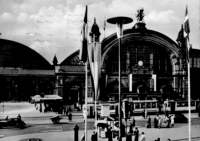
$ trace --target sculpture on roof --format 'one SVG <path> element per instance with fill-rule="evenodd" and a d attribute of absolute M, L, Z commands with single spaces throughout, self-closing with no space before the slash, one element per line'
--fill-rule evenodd
<path fill-rule="evenodd" d="M 145 14 L 143 13 L 144 11 L 144 7 L 143 9 L 142 7 L 138 9 L 137 12 L 136 17 L 138 22 L 144 22 L 143 17 L 144 19 Z"/>

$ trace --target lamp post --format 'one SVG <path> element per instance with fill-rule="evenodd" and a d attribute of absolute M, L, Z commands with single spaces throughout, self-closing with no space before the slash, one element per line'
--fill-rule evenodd
<path fill-rule="evenodd" d="M 119 93 L 119 109 L 118 107 L 119 113 L 119 141 L 123 140 L 122 139 L 122 134 L 121 130 L 122 124 L 122 116 L 121 101 L 121 39 L 123 35 L 123 24 L 127 24 L 132 22 L 133 20 L 131 18 L 127 17 L 115 17 L 113 18 L 107 19 L 107 22 L 111 24 L 116 24 L 117 32 L 117 36 L 119 40 L 119 50 L 118 57 L 119 61 L 118 59 L 119 75 L 119 87 L 118 85 L 119 90 L 118 95 Z"/>

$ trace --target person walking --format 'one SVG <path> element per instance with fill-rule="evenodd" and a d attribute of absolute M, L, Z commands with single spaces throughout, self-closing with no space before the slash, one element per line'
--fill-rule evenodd
<path fill-rule="evenodd" d="M 147 128 L 151 128 L 151 117 L 149 115 L 147 126 Z"/>
<path fill-rule="evenodd" d="M 145 108 L 142 113 L 143 118 L 145 119 Z"/>
<path fill-rule="evenodd" d="M 133 127 L 132 123 L 130 123 L 129 130 L 129 134 L 133 134 Z"/>
<path fill-rule="evenodd" d="M 134 133 L 135 138 L 134 141 L 139 141 L 139 131 L 137 127 L 136 126 Z"/>
<path fill-rule="evenodd" d="M 22 115 L 18 114 L 17 119 L 19 121 L 21 121 L 21 116 Z"/>
<path fill-rule="evenodd" d="M 132 126 L 135 127 L 136 122 L 134 118 L 133 118 L 132 122 Z"/>
<path fill-rule="evenodd" d="M 6 119 L 4 120 L 8 121 L 9 120 L 9 116 L 6 116 Z"/>
<path fill-rule="evenodd" d="M 172 128 L 174 125 L 174 115 L 171 115 L 170 119 L 171 123 L 170 124 Z"/>
<path fill-rule="evenodd" d="M 81 138 L 81 141 L 85 141 L 85 132 L 84 132 Z"/>
<path fill-rule="evenodd" d="M 145 141 L 146 139 L 146 137 L 143 131 L 140 138 L 140 141 Z"/>
<path fill-rule="evenodd" d="M 72 120 L 72 116 L 71 111 L 68 115 L 68 120 L 71 121 Z"/>
<path fill-rule="evenodd" d="M 158 120 L 157 115 L 154 119 L 154 128 L 158 128 Z"/>
<path fill-rule="evenodd" d="M 93 131 L 93 133 L 91 137 L 91 141 L 97 141 L 97 137 L 95 131 Z"/>
<path fill-rule="evenodd" d="M 161 126 L 161 118 L 159 116 L 158 121 L 158 128 L 162 127 Z"/>

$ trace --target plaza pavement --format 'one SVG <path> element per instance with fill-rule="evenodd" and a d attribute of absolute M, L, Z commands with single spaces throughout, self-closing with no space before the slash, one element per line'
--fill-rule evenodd
<path fill-rule="evenodd" d="M 159 137 L 162 141 L 166 141 L 170 137 L 171 140 L 178 141 L 186 141 L 188 137 L 188 124 L 184 124 L 180 126 L 182 127 L 164 128 L 158 129 L 152 128 L 138 127 L 138 128 L 140 132 L 144 132 L 146 136 L 146 141 L 154 141 Z M 51 132 L 45 132 L 30 134 L 19 135 L 15 136 L 11 136 L 5 137 L 0 133 L 0 141 L 18 141 L 23 139 L 38 138 L 43 140 L 44 141 L 74 141 L 74 131 L 53 131 L 55 132 L 49 131 Z M 22 118 L 26 123 L 27 124 L 52 124 L 51 120 L 44 120 L 40 118 L 44 117 L 42 118 L 47 117 L 47 119 L 53 116 L 58 115 L 52 112 L 46 113 L 41 113 L 37 110 L 35 109 L 34 105 L 30 104 L 29 104 L 29 108 L 25 110 L 21 110 L 13 112 L 3 112 L 5 113 L 0 112 L 0 119 L 3 118 L 9 114 L 9 117 L 15 117 L 20 113 L 22 117 Z M 193 125 L 191 126 L 192 136 L 192 141 L 200 141 L 200 125 Z M 79 122 L 83 122 L 82 113 L 80 112 L 73 112 L 73 117 L 74 117 L 72 121 L 74 123 Z M 90 141 L 93 130 L 88 130 L 88 141 Z M 196 118 L 200 119 L 197 113 L 192 113 L 190 118 Z M 134 116 L 135 120 L 145 120 L 147 119 L 142 119 L 142 117 L 140 116 Z M 66 116 L 59 122 L 69 122 Z M 79 133 L 79 141 L 84 131 L 85 130 L 80 130 Z M 100 137 L 98 141 L 106 141 L 109 139 L 102 139 Z M 117 141 L 116 137 L 115 139 L 114 137 L 113 141 Z M 188 117 L 188 114 L 183 114 L 187 117 Z M 94 121 L 94 119 L 87 119 L 89 120 Z M 154 116 L 155 115 L 150 116 L 153 118 Z M 133 135 L 132 139 L 133 141 L 134 137 Z M 123 138 L 123 141 L 127 139 Z M 161 115 L 161 117 L 163 116 L 165 115 Z"/>

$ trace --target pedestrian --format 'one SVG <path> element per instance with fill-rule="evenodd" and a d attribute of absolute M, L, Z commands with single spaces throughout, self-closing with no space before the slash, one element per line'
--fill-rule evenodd
<path fill-rule="evenodd" d="M 198 117 L 200 117 L 200 103 L 199 103 L 197 108 L 198 112 Z"/>
<path fill-rule="evenodd" d="M 172 128 L 174 125 L 174 115 L 171 115 L 170 119 L 171 123 L 170 124 Z"/>
<path fill-rule="evenodd" d="M 147 128 L 151 128 L 151 117 L 149 116 L 147 124 Z"/>
<path fill-rule="evenodd" d="M 72 116 L 71 111 L 68 115 L 68 120 L 71 121 L 72 120 Z"/>
<path fill-rule="evenodd" d="M 136 122 L 134 118 L 133 117 L 132 126 L 135 127 L 135 122 Z"/>
<path fill-rule="evenodd" d="M 144 119 L 145 119 L 145 109 L 144 109 L 142 114 Z"/>
<path fill-rule="evenodd" d="M 63 107 L 63 115 L 66 116 L 66 107 Z"/>
<path fill-rule="evenodd" d="M 164 110 L 165 112 L 169 110 L 168 109 L 169 102 L 167 98 L 164 102 Z"/>
<path fill-rule="evenodd" d="M 139 137 L 139 131 L 137 127 L 136 126 L 134 133 L 135 138 L 134 141 L 138 141 Z"/>
<path fill-rule="evenodd" d="M 81 138 L 81 141 L 85 141 L 85 132 L 84 132 Z"/>
<path fill-rule="evenodd" d="M 161 118 L 159 116 L 158 121 L 158 128 L 162 127 L 161 126 Z"/>
<path fill-rule="evenodd" d="M 132 123 L 130 123 L 129 130 L 129 134 L 133 134 L 133 127 Z"/>
<path fill-rule="evenodd" d="M 154 119 L 154 128 L 158 128 L 158 120 L 157 115 Z"/>
<path fill-rule="evenodd" d="M 171 126 L 171 116 L 173 115 L 169 116 L 168 117 L 168 122 L 167 127 L 170 128 Z"/>
<path fill-rule="evenodd" d="M 16 126 L 19 127 L 21 124 L 22 120 L 21 119 L 21 115 L 19 114 L 18 113 Z"/>
<path fill-rule="evenodd" d="M 125 136 L 126 131 L 125 132 L 126 128 L 125 130 L 125 126 L 126 125 L 122 124 L 121 131 L 122 134 L 121 135 L 122 137 L 126 137 Z"/>
<path fill-rule="evenodd" d="M 95 131 L 93 131 L 93 133 L 91 137 L 91 141 L 97 141 L 97 137 Z"/>
<path fill-rule="evenodd" d="M 21 115 L 19 113 L 17 117 L 18 121 L 21 121 Z"/>
<path fill-rule="evenodd" d="M 112 141 L 112 134 L 111 127 L 108 127 L 107 135 L 108 141 Z"/>
<path fill-rule="evenodd" d="M 145 141 L 146 140 L 146 136 L 145 135 L 143 131 L 140 137 L 140 141 Z"/>
<path fill-rule="evenodd" d="M 10 116 L 6 116 L 6 119 L 4 120 L 8 121 L 9 117 Z"/>

